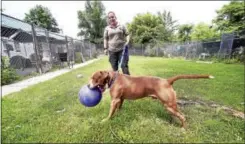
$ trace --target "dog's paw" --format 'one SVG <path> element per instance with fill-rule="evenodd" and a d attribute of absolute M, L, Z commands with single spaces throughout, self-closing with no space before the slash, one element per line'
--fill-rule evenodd
<path fill-rule="evenodd" d="M 182 133 L 186 133 L 186 128 L 182 127 L 181 130 Z"/>
<path fill-rule="evenodd" d="M 105 118 L 100 122 L 103 123 L 104 123 L 108 121 L 109 119 L 110 118 Z"/>

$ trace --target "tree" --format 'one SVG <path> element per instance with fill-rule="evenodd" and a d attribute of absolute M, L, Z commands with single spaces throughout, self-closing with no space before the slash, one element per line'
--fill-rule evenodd
<path fill-rule="evenodd" d="M 52 15 L 49 9 L 46 7 L 40 5 L 36 5 L 34 8 L 30 9 L 29 13 L 25 13 L 25 16 L 24 21 L 29 22 L 27 23 L 32 23 L 38 26 L 46 29 L 53 32 L 58 32 L 61 30 L 58 27 L 58 25 L 55 18 Z"/>
<path fill-rule="evenodd" d="M 219 37 L 219 33 L 213 28 L 211 27 L 207 24 L 203 23 L 200 23 L 198 24 L 194 27 L 192 32 L 191 35 L 191 39 L 193 40 L 200 41 L 204 41 L 210 39 L 217 38 Z"/>
<path fill-rule="evenodd" d="M 155 43 L 168 42 L 173 41 L 174 35 L 174 33 L 177 27 L 176 24 L 177 21 L 172 19 L 171 13 L 166 11 L 162 12 L 164 13 L 158 12 L 157 15 L 154 15 L 150 13 L 140 14 L 136 15 L 133 20 L 129 25 L 128 23 L 128 29 L 131 34 L 132 34 L 132 38 L 134 43 Z"/>
<path fill-rule="evenodd" d="M 244 5 L 244 1 L 232 1 L 227 5 L 225 5 L 220 9 L 216 11 L 217 15 L 217 17 L 213 19 L 213 23 L 217 25 L 217 29 L 221 31 L 222 32 L 228 32 L 244 30 L 245 26 L 245 18 Z"/>
<path fill-rule="evenodd" d="M 101 1 L 97 1 L 89 2 L 91 1 L 86 1 L 85 6 L 85 10 L 83 11 L 78 11 L 78 17 L 79 21 L 78 28 L 80 29 L 80 33 L 79 31 L 78 36 L 82 36 L 86 39 L 93 43 L 102 43 L 103 41 L 103 33 L 104 29 L 106 26 L 107 25 L 106 20 L 105 8 L 102 2 Z"/>
<path fill-rule="evenodd" d="M 190 41 L 191 39 L 191 34 L 193 27 L 193 25 L 191 24 L 182 24 L 184 25 L 180 25 L 178 28 L 178 35 L 177 33 L 179 41 L 182 42 Z"/>
<path fill-rule="evenodd" d="M 165 11 L 163 13 L 159 12 L 157 14 L 160 19 L 162 24 L 163 24 L 164 28 L 164 41 L 168 41 L 167 42 L 173 41 L 174 35 L 175 30 L 177 30 L 177 26 L 176 24 L 177 20 L 173 20 L 172 16 L 171 15 L 170 11 L 163 10 Z"/>
<path fill-rule="evenodd" d="M 162 25 L 159 17 L 148 12 L 149 13 L 142 14 L 138 14 L 134 17 L 132 22 L 131 23 L 127 25 L 129 33 L 132 35 L 132 41 L 135 43 L 144 43 L 142 44 L 158 41 L 156 40 L 161 40 L 162 36 L 164 32 L 164 28 L 163 23 Z"/>

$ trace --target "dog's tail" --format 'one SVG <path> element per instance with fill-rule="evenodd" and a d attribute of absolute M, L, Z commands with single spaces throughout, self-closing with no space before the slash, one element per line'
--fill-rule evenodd
<path fill-rule="evenodd" d="M 214 78 L 214 76 L 208 75 L 178 75 L 167 79 L 168 82 L 171 86 L 176 80 L 183 79 L 195 79 L 206 78 L 210 78 L 210 79 Z"/>

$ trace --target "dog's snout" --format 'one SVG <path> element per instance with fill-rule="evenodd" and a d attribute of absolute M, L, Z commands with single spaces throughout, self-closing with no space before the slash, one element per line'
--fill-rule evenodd
<path fill-rule="evenodd" d="M 94 86 L 92 81 L 91 79 L 88 85 L 89 88 L 94 88 Z"/>
<path fill-rule="evenodd" d="M 86 85 L 89 87 L 87 88 L 91 88 L 90 84 Z"/>
<path fill-rule="evenodd" d="M 96 87 L 90 84 L 88 84 L 88 88 L 90 89 L 94 89 L 92 88 Z"/>

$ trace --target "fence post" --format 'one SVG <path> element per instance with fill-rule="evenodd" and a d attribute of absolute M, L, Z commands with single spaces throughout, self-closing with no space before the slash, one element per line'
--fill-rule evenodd
<path fill-rule="evenodd" d="M 90 60 L 92 58 L 92 54 L 91 43 L 89 41 L 89 46 L 90 52 L 89 50 L 90 54 Z"/>
<path fill-rule="evenodd" d="M 84 42 L 82 42 L 83 46 L 81 46 L 81 54 L 82 62 L 83 62 L 87 61 L 84 59 L 82 49 L 83 49 L 85 45 Z"/>
<path fill-rule="evenodd" d="M 73 64 L 71 65 L 70 54 L 69 56 L 70 52 L 69 54 L 70 51 L 68 45 L 68 39 L 66 35 L 65 38 L 66 45 L 67 53 L 67 62 L 70 69 L 70 65 L 73 67 Z"/>
<path fill-rule="evenodd" d="M 38 71 L 41 75 L 42 73 L 43 72 L 41 63 L 40 58 L 38 47 L 36 36 L 35 27 L 34 29 L 34 24 L 31 24 L 32 30 L 33 43 L 36 59 L 36 65 L 37 73 Z"/>
<path fill-rule="evenodd" d="M 68 43 L 67 36 L 65 36 L 66 47 L 67 51 L 67 62 L 69 62 L 68 53 L 69 52 Z"/>
<path fill-rule="evenodd" d="M 75 47 L 73 39 L 72 38 L 72 42 L 73 48 L 72 46 L 73 50 L 73 60 L 75 64 L 75 54 L 76 50 L 75 52 Z"/>
<path fill-rule="evenodd" d="M 73 38 L 71 38 L 72 50 L 72 58 L 75 64 L 75 50 L 74 45 Z"/>
<path fill-rule="evenodd" d="M 159 55 L 159 44 L 157 42 L 157 58 Z"/>
<path fill-rule="evenodd" d="M 189 50 L 188 52 L 189 48 L 186 46 L 185 45 L 186 52 L 185 59 L 187 59 L 188 54 Z"/>
<path fill-rule="evenodd" d="M 142 54 L 143 57 L 143 44 L 141 44 Z"/>
<path fill-rule="evenodd" d="M 134 49 L 134 55 L 137 55 L 135 46 Z"/>
<path fill-rule="evenodd" d="M 28 56 L 27 53 L 25 44 L 23 44 L 23 45 L 25 52 L 25 56 L 27 57 Z"/>
<path fill-rule="evenodd" d="M 49 34 L 47 30 L 45 29 L 46 40 L 50 51 L 50 55 L 51 59 L 50 58 L 51 62 L 50 60 L 52 66 L 53 64 L 53 57 L 50 43 L 49 38 Z"/>

